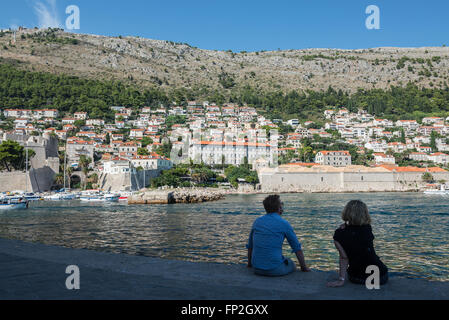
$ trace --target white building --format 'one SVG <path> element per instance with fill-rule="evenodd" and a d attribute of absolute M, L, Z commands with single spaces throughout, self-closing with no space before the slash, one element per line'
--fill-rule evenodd
<path fill-rule="evenodd" d="M 86 120 L 87 118 L 87 112 L 75 112 L 74 114 L 74 118 L 77 120 Z"/>
<path fill-rule="evenodd" d="M 291 126 L 295 126 L 299 125 L 299 120 L 297 119 L 291 119 L 287 121 L 287 124 Z"/>
<path fill-rule="evenodd" d="M 321 151 L 316 154 L 315 160 L 315 164 L 316 163 L 323 165 L 335 166 L 336 167 L 347 166 L 351 165 L 351 156 L 349 152 L 347 151 Z"/>
<path fill-rule="evenodd" d="M 130 132 L 130 138 L 143 138 L 145 130 L 143 129 L 131 129 Z"/>
<path fill-rule="evenodd" d="M 172 168 L 173 167 L 173 163 L 167 158 L 161 156 L 155 153 L 154 153 L 150 155 L 137 155 L 133 157 L 131 161 L 132 165 L 136 168 L 141 167 L 146 170 L 168 170 Z"/>
<path fill-rule="evenodd" d="M 136 169 L 132 167 L 132 166 L 129 160 L 116 157 L 118 158 L 113 159 L 109 161 L 104 161 L 103 164 L 103 172 L 107 174 L 114 174 L 131 173 L 135 173 Z"/>
<path fill-rule="evenodd" d="M 440 152 L 436 152 L 438 153 L 435 153 L 428 155 L 428 160 L 433 162 L 436 163 L 445 165 L 449 164 L 449 155 Z"/>
<path fill-rule="evenodd" d="M 395 164 L 395 159 L 394 157 L 390 155 L 386 155 L 385 153 L 374 153 L 373 156 L 374 154 L 375 163 L 378 164 Z"/>
<path fill-rule="evenodd" d="M 277 149 L 268 144 L 260 143 L 236 142 L 202 141 L 194 141 L 189 149 L 189 158 L 198 163 L 202 162 L 209 165 L 219 165 L 223 164 L 239 165 L 243 164 L 245 157 L 250 165 L 255 161 L 262 158 L 266 158 L 271 165 L 274 162 L 276 149 Z"/>

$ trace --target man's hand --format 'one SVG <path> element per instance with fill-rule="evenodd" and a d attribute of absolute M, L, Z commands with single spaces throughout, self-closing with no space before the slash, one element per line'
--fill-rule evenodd
<path fill-rule="evenodd" d="M 340 287 L 344 285 L 345 281 L 343 280 L 337 280 L 339 281 L 328 282 L 327 285 L 329 287 Z"/>

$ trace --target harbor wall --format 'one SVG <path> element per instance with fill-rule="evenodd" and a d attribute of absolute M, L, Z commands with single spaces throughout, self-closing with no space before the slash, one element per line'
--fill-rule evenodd
<path fill-rule="evenodd" d="M 161 170 L 144 170 L 133 173 L 128 173 L 108 174 L 104 173 L 100 174 L 99 181 L 99 188 L 108 191 L 138 190 L 139 190 L 150 185 L 152 180 L 160 175 Z"/>
<path fill-rule="evenodd" d="M 262 192 L 379 192 L 402 191 L 417 191 L 423 188 L 426 184 L 422 179 L 422 172 L 324 172 L 259 172 L 259 179 Z M 444 180 L 449 182 L 449 172 L 440 172 L 431 174 L 436 181 Z"/>
<path fill-rule="evenodd" d="M 46 166 L 41 168 L 35 169 L 30 169 L 29 173 L 23 172 L 4 172 L 0 173 L 0 192 L 5 192 L 19 190 L 23 191 L 27 190 L 31 192 L 41 192 L 50 191 L 53 184 L 55 173 L 52 168 Z"/>

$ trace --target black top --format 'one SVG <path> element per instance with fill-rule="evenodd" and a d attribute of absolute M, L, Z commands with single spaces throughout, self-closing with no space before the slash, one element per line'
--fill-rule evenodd
<path fill-rule="evenodd" d="M 378 266 L 380 271 L 380 277 L 389 271 L 376 254 L 373 245 L 374 236 L 370 225 L 356 226 L 346 225 L 344 229 L 340 228 L 335 231 L 333 239 L 339 242 L 345 251 L 349 261 L 348 274 L 352 277 L 366 279 L 370 274 L 365 273 L 367 266 L 372 265 Z"/>

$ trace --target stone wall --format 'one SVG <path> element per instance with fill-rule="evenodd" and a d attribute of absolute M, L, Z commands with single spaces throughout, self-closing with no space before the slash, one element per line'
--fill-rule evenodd
<path fill-rule="evenodd" d="M 48 135 L 40 136 L 33 136 L 23 135 L 9 134 L 5 133 L 1 139 L 2 141 L 9 140 L 15 141 L 24 146 L 26 145 L 28 149 L 34 150 L 35 154 L 30 160 L 30 167 L 37 169 L 48 167 L 52 169 L 56 173 L 60 172 L 59 171 L 58 142 L 57 138 Z"/>
<path fill-rule="evenodd" d="M 259 178 L 262 192 L 371 192 L 394 191 L 416 191 L 423 188 L 426 183 L 422 181 L 422 172 L 402 172 L 398 173 L 394 172 L 283 172 L 259 172 Z M 449 181 L 449 171 L 442 173 L 431 173 L 435 180 L 444 180 Z"/>
<path fill-rule="evenodd" d="M 99 188 L 108 191 L 138 190 L 150 185 L 152 179 L 159 176 L 161 171 L 159 170 L 143 170 L 132 174 L 128 173 L 112 174 L 108 174 L 102 173 L 99 177 Z"/>
<path fill-rule="evenodd" d="M 55 172 L 49 167 L 44 167 L 37 169 L 30 169 L 28 175 L 24 172 L 4 172 L 0 173 L 0 192 L 5 192 L 19 190 L 24 191 L 28 190 L 34 192 L 43 192 L 51 190 L 53 184 Z"/>

